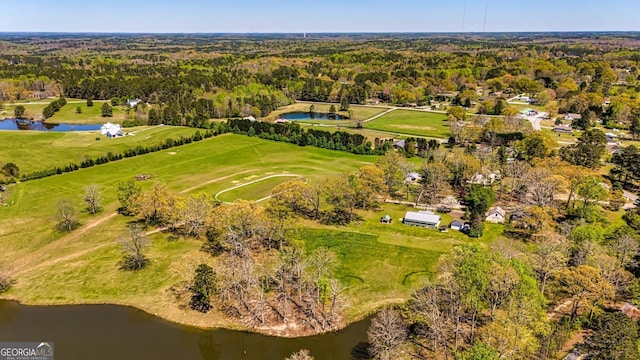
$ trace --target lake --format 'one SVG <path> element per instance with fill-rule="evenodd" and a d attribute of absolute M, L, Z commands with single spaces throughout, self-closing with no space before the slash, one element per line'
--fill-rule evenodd
<path fill-rule="evenodd" d="M 0 121 L 0 130 L 20 130 L 43 131 L 68 132 L 71 131 L 93 131 L 100 130 L 102 125 L 98 124 L 63 124 L 65 123 L 57 124 L 45 123 L 36 121 L 17 119 L 4 119 Z"/>
<path fill-rule="evenodd" d="M 117 359 L 121 360 L 160 359 L 235 359 L 273 359 L 280 360 L 303 348 L 308 349 L 316 360 L 331 359 L 361 359 L 366 349 L 366 332 L 370 322 L 369 318 L 353 324 L 338 332 L 302 338 L 287 339 L 225 329 L 205 330 L 178 325 L 153 316 L 135 308 L 113 305 L 72 305 L 35 307 L 21 305 L 17 302 L 0 300 L 0 342 L 12 341 L 31 342 L 54 342 L 55 359 Z"/>
<path fill-rule="evenodd" d="M 337 114 L 324 113 L 318 112 L 289 112 L 291 113 L 286 113 L 279 116 L 281 118 L 287 120 L 295 121 L 308 120 L 344 120 L 348 119 L 348 117 Z"/>

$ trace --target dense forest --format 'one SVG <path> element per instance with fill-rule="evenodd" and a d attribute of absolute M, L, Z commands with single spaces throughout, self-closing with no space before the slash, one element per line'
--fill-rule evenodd
<path fill-rule="evenodd" d="M 109 99 L 116 98 L 137 98 L 161 106 L 149 121 L 171 124 L 200 124 L 208 119 L 247 116 L 264 116 L 275 109 L 296 100 L 365 104 L 371 98 L 394 104 L 427 104 L 439 97 L 456 95 L 452 102 L 462 105 L 477 103 L 479 113 L 502 114 L 500 97 L 509 94 L 529 94 L 540 106 L 549 106 L 552 113 L 596 114 L 619 126 L 628 126 L 636 117 L 640 53 L 637 49 L 638 41 L 632 34 L 562 34 L 561 36 L 522 34 L 494 36 L 470 35 L 408 35 L 404 36 L 364 35 L 298 38 L 291 35 L 270 37 L 196 36 L 185 38 L 178 36 L 66 36 L 35 38 L 9 35 L 0 40 L 0 100 L 4 102 L 57 95 L 73 98 Z M 497 96 L 480 96 L 484 92 Z"/>

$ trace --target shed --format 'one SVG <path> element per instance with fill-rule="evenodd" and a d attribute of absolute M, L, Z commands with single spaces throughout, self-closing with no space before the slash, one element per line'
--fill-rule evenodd
<path fill-rule="evenodd" d="M 403 223 L 407 225 L 413 226 L 417 226 L 437 229 L 439 226 L 441 221 L 441 217 L 437 215 L 431 213 L 415 212 L 407 212 L 403 219 Z"/>
<path fill-rule="evenodd" d="M 392 223 L 392 219 L 390 215 L 386 214 L 388 215 L 383 216 L 380 220 L 381 223 L 386 224 L 390 224 Z"/>
<path fill-rule="evenodd" d="M 455 220 L 450 223 L 450 227 L 451 229 L 461 231 L 463 228 L 464 227 L 464 223 L 458 220 Z"/>

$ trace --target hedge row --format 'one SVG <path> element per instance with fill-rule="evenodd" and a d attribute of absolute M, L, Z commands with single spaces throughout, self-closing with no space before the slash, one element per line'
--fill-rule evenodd
<path fill-rule="evenodd" d="M 125 150 L 123 154 L 110 152 L 103 156 L 93 159 L 88 159 L 83 161 L 79 164 L 71 163 L 63 167 L 57 167 L 45 170 L 37 171 L 27 174 L 21 175 L 21 181 L 27 181 L 70 172 L 85 168 L 120 160 L 124 158 L 128 158 L 159 151 L 195 142 L 218 135 L 218 131 L 209 130 L 201 134 L 199 130 L 189 137 L 182 137 L 175 139 L 167 138 L 163 144 L 146 147 L 140 146 Z"/>

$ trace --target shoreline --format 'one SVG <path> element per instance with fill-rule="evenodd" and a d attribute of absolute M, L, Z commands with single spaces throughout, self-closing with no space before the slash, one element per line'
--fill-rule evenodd
<path fill-rule="evenodd" d="M 0 296 L 0 300 L 15 302 L 22 306 L 31 307 L 79 306 L 85 305 L 90 306 L 95 305 L 128 307 L 137 310 L 173 325 L 183 326 L 200 330 L 212 330 L 221 329 L 262 335 L 287 339 L 303 338 L 338 332 L 353 324 L 366 319 L 379 311 L 380 307 L 348 319 L 340 324 L 337 328 L 326 332 L 302 334 L 289 334 L 278 331 L 283 328 L 287 328 L 290 326 L 282 324 L 259 328 L 250 328 L 237 323 L 231 319 L 221 318 L 219 313 L 215 310 L 205 314 L 201 314 L 203 318 L 209 318 L 214 316 L 218 320 L 217 324 L 211 325 L 198 324 L 191 321 L 183 320 L 175 318 L 169 314 L 155 311 L 136 304 L 125 302 L 112 302 L 98 301 L 94 302 L 86 301 L 77 302 L 73 301 L 63 302 L 49 302 L 45 301 L 27 302 L 22 301 L 14 296 L 8 296 Z M 193 312 L 190 310 L 184 310 L 176 308 L 169 308 L 169 310 L 177 310 L 182 313 Z M 270 327 L 273 331 L 269 331 Z"/>

